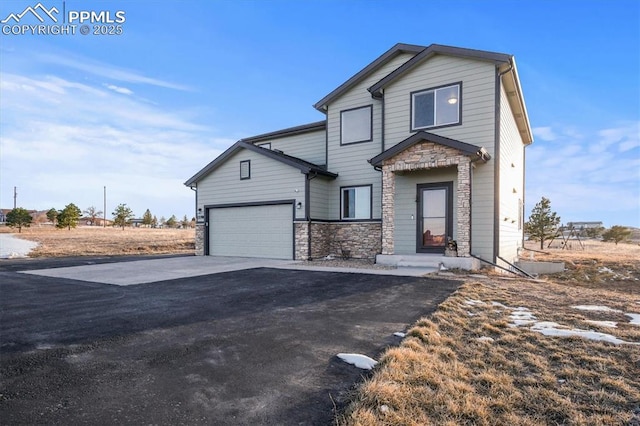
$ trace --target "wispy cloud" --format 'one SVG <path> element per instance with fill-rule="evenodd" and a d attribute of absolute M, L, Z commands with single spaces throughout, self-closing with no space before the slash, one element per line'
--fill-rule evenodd
<path fill-rule="evenodd" d="M 80 58 L 69 55 L 52 54 L 42 53 L 37 56 L 37 60 L 43 63 L 59 65 L 69 68 L 86 72 L 93 75 L 116 81 L 149 85 L 171 89 L 185 91 L 189 91 L 193 89 L 185 85 L 147 76 L 135 71 L 122 68 L 90 59 L 84 58 Z"/>
<path fill-rule="evenodd" d="M 131 90 L 127 88 L 114 85 L 110 84 L 108 84 L 104 86 L 118 93 L 128 95 L 132 95 L 134 92 Z"/>
<path fill-rule="evenodd" d="M 552 131 L 551 127 L 536 127 L 532 129 L 532 131 L 535 137 L 547 141 L 552 141 L 556 139 L 557 135 Z"/>
<path fill-rule="evenodd" d="M 232 143 L 230 139 L 213 137 L 215 130 L 194 120 L 193 112 L 157 106 L 128 95 L 132 93 L 130 89 L 110 84 L 92 85 L 57 76 L 34 76 L 4 73 L 1 80 L 2 97 L 0 101 L 2 130 L 0 134 L 2 173 L 3 193 L 7 194 L 9 186 L 20 186 L 20 203 L 31 208 L 60 208 L 72 201 L 82 208 L 92 205 L 101 206 L 103 185 L 108 187 L 109 206 L 127 202 L 139 216 L 148 208 L 159 216 L 193 214 L 193 193 L 182 183 Z"/>
<path fill-rule="evenodd" d="M 527 211 L 544 196 L 552 200 L 552 207 L 562 217 L 563 221 L 602 220 L 608 216 L 613 222 L 618 217 L 631 217 L 640 218 L 640 159 L 639 122 L 623 122 L 605 129 L 597 129 L 590 132 L 584 130 L 579 133 L 571 129 L 567 130 L 560 127 L 544 127 L 542 133 L 547 136 L 554 135 L 553 139 L 544 139 L 527 148 Z M 606 225 L 639 225 L 635 223 L 609 223 Z"/>

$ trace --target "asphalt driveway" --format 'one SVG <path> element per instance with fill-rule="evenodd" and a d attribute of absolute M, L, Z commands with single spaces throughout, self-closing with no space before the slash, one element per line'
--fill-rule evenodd
<path fill-rule="evenodd" d="M 418 318 L 433 311 L 460 283 L 452 280 L 266 268 L 257 268 L 125 286 L 19 273 L 20 270 L 50 267 L 52 261 L 0 261 L 0 418 L 3 424 L 216 424 L 251 425 L 332 424 L 336 408 L 342 410 L 354 385 L 369 373 L 339 361 L 337 352 L 361 353 L 377 359 L 384 347 L 400 342 L 392 333 L 403 331 Z M 57 261 L 56 266 L 66 266 L 114 261 L 114 259 L 75 260 Z"/>

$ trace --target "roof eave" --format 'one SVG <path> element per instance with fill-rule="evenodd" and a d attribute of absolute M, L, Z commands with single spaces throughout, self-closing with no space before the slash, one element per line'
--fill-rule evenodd
<path fill-rule="evenodd" d="M 506 75 L 509 78 L 504 82 L 507 93 L 507 97 L 512 108 L 518 129 L 525 145 L 530 145 L 533 141 L 533 136 L 527 110 L 521 86 L 516 64 L 514 56 L 511 59 L 510 66 Z M 516 92 L 512 96 L 508 95 L 510 91 Z"/>
<path fill-rule="evenodd" d="M 511 57 L 510 55 L 501 53 L 471 49 L 462 48 L 444 45 L 432 44 L 389 74 L 373 85 L 368 89 L 373 97 L 382 95 L 383 89 L 403 75 L 434 55 L 439 54 L 469 58 L 491 62 L 497 64 L 508 63 Z"/>
<path fill-rule="evenodd" d="M 481 160 L 485 162 L 489 161 L 491 157 L 486 150 L 482 147 L 448 138 L 424 131 L 421 131 L 414 134 L 403 141 L 393 146 L 369 160 L 370 164 L 375 167 L 381 167 L 384 161 L 397 155 L 420 141 L 425 141 L 434 143 L 457 150 L 470 157 L 474 157 L 473 161 Z"/>
<path fill-rule="evenodd" d="M 417 54 L 425 49 L 425 46 L 414 45 L 410 44 L 398 43 L 390 49 L 335 89 L 319 101 L 312 106 L 319 111 L 325 113 L 327 109 L 328 104 L 365 78 L 393 58 L 399 54 L 406 53 L 412 53 Z"/>
<path fill-rule="evenodd" d="M 266 133 L 241 139 L 240 141 L 244 142 L 253 143 L 272 139 L 280 137 L 292 136 L 326 129 L 326 119 L 325 120 L 319 121 L 298 126 L 291 127 L 276 131 Z"/>

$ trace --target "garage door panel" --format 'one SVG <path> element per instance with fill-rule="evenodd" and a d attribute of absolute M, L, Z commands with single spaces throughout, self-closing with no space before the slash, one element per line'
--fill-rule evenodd
<path fill-rule="evenodd" d="M 293 216 L 291 204 L 280 204 L 276 205 L 231 207 L 210 210 L 209 230 L 209 253 L 213 255 L 292 259 L 293 253 Z"/>

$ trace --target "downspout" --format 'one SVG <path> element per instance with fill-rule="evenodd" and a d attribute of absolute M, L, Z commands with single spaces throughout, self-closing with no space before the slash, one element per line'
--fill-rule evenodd
<path fill-rule="evenodd" d="M 381 100 L 381 140 L 380 153 L 384 152 L 385 148 L 385 104 L 384 95 L 381 90 L 380 93 L 371 95 L 373 99 Z M 382 211 L 383 189 L 383 174 L 381 172 L 380 182 L 380 205 Z M 383 213 L 381 210 L 381 224 L 380 243 L 380 247 L 382 247 L 383 240 L 382 225 L 383 217 Z M 382 172 L 382 167 L 374 166 L 375 171 Z"/>
<path fill-rule="evenodd" d="M 500 169 L 501 165 L 500 150 L 500 135 L 501 90 L 502 85 L 501 81 L 501 77 L 512 70 L 513 66 L 510 59 L 508 68 L 502 72 L 498 72 L 498 68 L 496 68 L 495 95 L 495 101 L 494 122 L 495 127 L 494 132 L 495 136 L 494 143 L 494 152 L 496 160 L 496 164 L 494 172 L 494 221 L 493 225 L 494 229 L 493 248 L 493 260 L 496 264 L 499 257 L 500 237 L 500 222 L 499 218 L 500 208 Z"/>
<path fill-rule="evenodd" d="M 314 175 L 312 177 L 309 172 L 305 176 L 305 219 L 307 226 L 307 259 L 311 261 L 312 250 L 311 246 L 312 240 L 311 230 L 310 207 L 310 181 L 318 176 L 317 172 L 314 172 Z"/>

